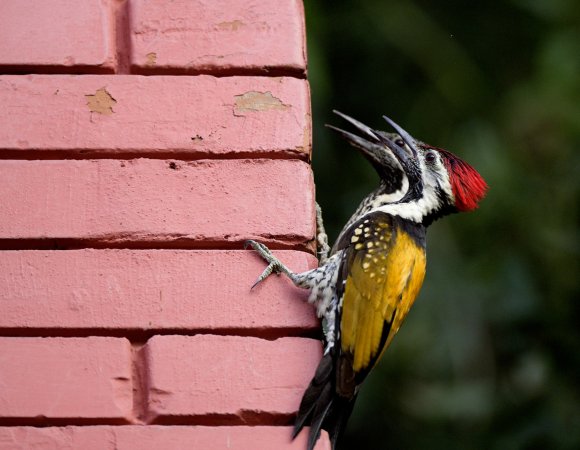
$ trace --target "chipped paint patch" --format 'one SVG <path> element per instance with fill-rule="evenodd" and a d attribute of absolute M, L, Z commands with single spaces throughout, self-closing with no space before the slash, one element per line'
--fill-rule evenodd
<path fill-rule="evenodd" d="M 151 66 L 156 65 L 157 61 L 157 54 L 154 52 L 150 52 L 145 55 L 146 57 L 146 65 Z"/>
<path fill-rule="evenodd" d="M 290 106 L 285 104 L 279 99 L 273 96 L 270 91 L 264 92 L 250 91 L 240 95 L 235 95 L 234 114 L 239 115 L 245 112 L 251 112 L 275 110 L 287 110 Z"/>
<path fill-rule="evenodd" d="M 110 115 L 114 112 L 112 108 L 117 102 L 107 91 L 104 87 L 97 90 L 95 94 L 84 95 L 87 99 L 87 105 L 90 111 L 93 112 L 105 115 Z"/>
<path fill-rule="evenodd" d="M 226 31 L 236 31 L 241 28 L 245 26 L 245 23 L 239 20 L 233 20 L 235 21 L 223 22 L 219 23 L 216 25 L 218 29 Z"/>

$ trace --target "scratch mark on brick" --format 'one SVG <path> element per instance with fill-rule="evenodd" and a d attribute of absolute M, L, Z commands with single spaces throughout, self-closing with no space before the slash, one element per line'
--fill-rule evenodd
<path fill-rule="evenodd" d="M 285 110 L 291 107 L 285 104 L 279 99 L 273 96 L 270 91 L 264 92 L 250 91 L 240 95 L 235 95 L 234 115 L 244 115 L 245 112 L 253 112 L 275 110 Z"/>
<path fill-rule="evenodd" d="M 218 29 L 223 30 L 232 31 L 236 31 L 242 27 L 244 27 L 245 23 L 239 20 L 236 20 L 227 22 L 221 22 L 216 25 Z"/>
<path fill-rule="evenodd" d="M 84 96 L 87 98 L 87 105 L 90 111 L 105 115 L 110 115 L 114 112 L 112 108 L 117 102 L 107 91 L 104 87 L 97 90 L 95 94 L 89 94 Z"/>

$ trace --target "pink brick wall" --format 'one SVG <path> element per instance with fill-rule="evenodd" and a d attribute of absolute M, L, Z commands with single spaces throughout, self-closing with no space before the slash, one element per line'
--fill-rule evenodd
<path fill-rule="evenodd" d="M 279 276 L 250 292 L 249 288 L 264 266 L 261 260 L 241 246 L 248 237 L 267 243 L 296 271 L 314 267 L 314 188 L 310 166 L 311 134 L 310 102 L 306 70 L 303 5 L 300 0 L 174 0 L 3 0 L 0 4 L 0 346 L 0 450 L 29 448 L 42 449 L 303 449 L 305 434 L 290 442 L 290 426 L 302 394 L 321 355 L 317 321 L 304 293 Z M 324 435 L 316 449 L 330 448 Z"/>

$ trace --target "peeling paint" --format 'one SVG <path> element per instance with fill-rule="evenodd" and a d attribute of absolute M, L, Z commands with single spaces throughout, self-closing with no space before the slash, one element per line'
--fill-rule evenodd
<path fill-rule="evenodd" d="M 218 29 L 223 30 L 232 31 L 236 31 L 247 24 L 239 20 L 233 20 L 235 21 L 223 22 L 219 23 L 216 25 Z"/>
<path fill-rule="evenodd" d="M 93 112 L 105 115 L 110 115 L 114 112 L 112 108 L 117 102 L 107 91 L 104 87 L 97 90 L 95 94 L 89 94 L 84 96 L 87 98 L 87 105 L 90 111 Z"/>
<path fill-rule="evenodd" d="M 154 52 L 150 52 L 145 55 L 146 57 L 146 65 L 151 66 L 156 65 L 157 61 L 157 54 Z"/>
<path fill-rule="evenodd" d="M 287 110 L 290 106 L 285 104 L 279 99 L 273 96 L 270 91 L 264 92 L 250 91 L 240 95 L 235 95 L 234 114 L 237 115 L 241 115 L 245 112 L 267 111 L 272 110 Z"/>

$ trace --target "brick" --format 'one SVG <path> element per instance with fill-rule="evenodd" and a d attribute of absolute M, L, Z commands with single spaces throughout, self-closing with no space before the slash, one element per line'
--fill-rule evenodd
<path fill-rule="evenodd" d="M 78 450 L 156 450 L 160 449 L 183 450 L 303 450 L 306 446 L 306 433 L 302 432 L 295 441 L 290 440 L 291 429 L 287 427 L 273 427 L 263 426 L 253 427 L 237 426 L 233 427 L 225 426 L 216 427 L 194 426 L 139 426 L 124 426 L 120 427 L 102 426 L 79 426 L 38 428 L 30 427 L 0 427 L 0 450 L 43 449 Z M 323 433 L 314 450 L 331 450 L 327 434 Z"/>
<path fill-rule="evenodd" d="M 306 70 L 304 15 L 302 0 L 264 0 L 258 1 L 230 0 L 225 9 L 223 3 L 212 0 L 180 0 L 169 2 L 162 0 L 136 0 L 131 3 L 132 43 L 132 67 L 142 72 L 153 72 L 161 70 L 177 72 L 239 72 L 240 70 L 266 74 L 291 72 L 303 77 Z"/>
<path fill-rule="evenodd" d="M 200 416 L 223 416 L 237 423 L 257 421 L 261 417 L 289 416 L 297 411 L 302 396 L 322 355 L 320 341 L 302 338 L 282 338 L 272 341 L 249 337 L 198 335 L 193 337 L 185 336 L 156 336 L 150 339 L 144 349 L 148 366 L 148 396 L 149 414 L 152 420 L 163 421 Z"/>
<path fill-rule="evenodd" d="M 206 247 L 220 243 L 238 243 L 251 237 L 268 242 L 283 242 L 287 245 L 301 245 L 314 238 L 315 224 L 312 174 L 308 164 L 295 160 L 240 160 L 184 162 L 140 159 L 131 161 L 101 160 L 27 161 L 0 161 L 0 239 L 77 239 L 100 242 L 109 245 L 136 242 L 179 246 L 202 245 Z"/>
<path fill-rule="evenodd" d="M 113 72 L 114 67 L 114 55 L 112 13 L 110 2 L 106 0 L 85 0 L 81 2 L 74 0 L 2 0 L 0 8 L 0 68 L 5 71 L 10 69 L 23 70 L 87 71 Z"/>
<path fill-rule="evenodd" d="M 62 334 L 69 330 L 179 330 L 258 330 L 262 333 L 279 335 L 290 330 L 317 329 L 319 325 L 311 305 L 307 304 L 307 292 L 293 286 L 286 277 L 272 277 L 250 292 L 250 287 L 265 267 L 262 259 L 248 251 L 116 250 L 97 250 L 85 249 L 66 251 L 0 251 L 0 286 L 2 309 L 0 316 L 0 329 L 10 330 L 14 333 L 42 333 Z M 303 271 L 317 266 L 314 256 L 301 252 L 281 251 L 274 253 L 294 271 Z"/>
<path fill-rule="evenodd" d="M 23 419 L 27 418 L 36 420 L 51 419 L 97 419 L 113 421 L 122 421 L 130 419 L 132 408 L 131 350 L 129 342 L 125 339 L 100 337 L 78 338 L 24 338 L 2 337 L 0 341 L 0 377 L 2 388 L 0 403 L 0 419 Z"/>
<path fill-rule="evenodd" d="M 16 157 L 56 155 L 154 155 L 177 155 L 186 159 L 205 157 L 242 157 L 250 155 L 258 157 L 282 157 L 308 159 L 311 145 L 311 126 L 308 81 L 291 78 L 237 77 L 216 78 L 209 76 L 183 77 L 158 76 L 154 77 L 90 75 L 84 76 L 44 75 L 14 76 L 0 76 L 0 100 L 4 113 L 0 122 L 0 154 Z"/>

